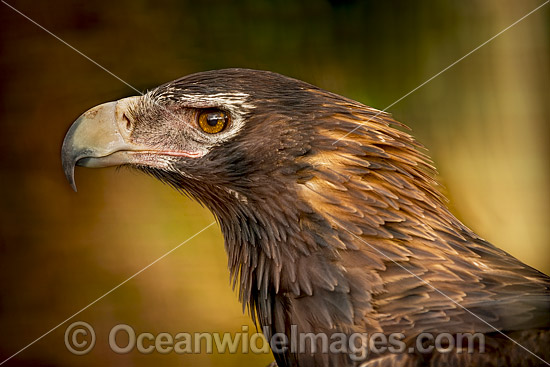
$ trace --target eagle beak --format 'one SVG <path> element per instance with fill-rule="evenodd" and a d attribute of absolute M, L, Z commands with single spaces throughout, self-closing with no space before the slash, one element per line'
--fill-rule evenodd
<path fill-rule="evenodd" d="M 64 139 L 62 147 L 62 163 L 65 175 L 74 190 L 77 191 L 74 176 L 74 169 L 75 165 L 89 167 L 109 167 L 129 163 L 130 159 L 129 152 L 138 150 L 142 147 L 137 146 L 129 141 L 130 129 L 130 121 L 127 113 L 128 107 L 142 97 L 128 97 L 120 100 L 99 105 L 83 113 L 70 127 Z"/>

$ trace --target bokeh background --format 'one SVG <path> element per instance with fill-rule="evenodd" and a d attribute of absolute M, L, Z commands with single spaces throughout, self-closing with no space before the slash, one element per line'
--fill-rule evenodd
<path fill-rule="evenodd" d="M 2 3 L 0 7 L 0 361 L 4 360 L 213 221 L 209 212 L 150 178 L 124 169 L 77 170 L 78 195 L 72 192 L 63 175 L 59 159 L 62 139 L 71 122 L 91 106 L 137 93 Z M 245 1 L 237 3 L 221 1 L 46 1 L 7 0 L 8 3 L 141 91 L 192 72 L 225 67 L 246 67 L 271 70 L 299 78 L 383 110 L 390 104 L 544 2 L 499 0 L 449 2 L 431 1 Z M 549 9 L 547 5 L 388 110 L 413 129 L 413 134 L 426 145 L 438 168 L 453 212 L 480 235 L 532 266 L 550 273 L 549 172 Z M 138 332 L 235 332 L 250 324 L 230 287 L 220 232 L 215 225 L 7 362 L 4 366 L 151 366 L 264 366 L 272 360 L 271 355 L 167 354 L 114 354 L 108 347 L 108 330 L 120 323 L 130 324 Z M 77 357 L 67 351 L 62 338 L 67 325 L 74 320 L 88 321 L 95 329 L 98 338 L 92 353 Z"/>

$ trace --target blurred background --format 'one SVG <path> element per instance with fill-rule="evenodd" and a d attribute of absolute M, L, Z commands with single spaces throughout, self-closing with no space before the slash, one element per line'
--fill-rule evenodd
<path fill-rule="evenodd" d="M 0 334 L 1 362 L 213 221 L 209 212 L 155 180 L 125 169 L 77 170 L 78 195 L 71 191 L 59 163 L 61 142 L 68 127 L 82 112 L 97 104 L 137 93 L 5 5 L 0 3 Z M 245 67 L 270 70 L 298 78 L 380 109 L 389 105 L 544 2 L 540 1 L 365 1 L 242 1 L 237 4 L 223 1 L 37 1 L 7 0 L 9 4 L 141 91 L 190 73 L 224 67 Z M 435 161 L 453 212 L 480 235 L 535 268 L 550 273 L 549 172 L 549 51 L 550 19 L 547 5 L 389 109 L 396 119 L 409 125 Z M 4 366 L 99 366 L 264 366 L 272 360 L 271 355 L 237 354 L 116 354 L 108 348 L 109 329 L 120 323 L 130 324 L 137 332 L 237 332 L 250 323 L 230 287 L 220 229 L 212 227 L 7 362 Z M 76 320 L 88 321 L 97 331 L 96 347 L 84 357 L 68 353 L 63 341 L 66 326 Z"/>

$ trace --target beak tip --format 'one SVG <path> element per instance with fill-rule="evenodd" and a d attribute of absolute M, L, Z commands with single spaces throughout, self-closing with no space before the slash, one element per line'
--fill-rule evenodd
<path fill-rule="evenodd" d="M 70 143 L 69 145 L 66 138 L 63 144 L 61 156 L 62 162 L 63 171 L 66 178 L 73 190 L 77 192 L 74 173 L 76 162 L 77 155 L 70 147 Z"/>
<path fill-rule="evenodd" d="M 65 176 L 71 187 L 77 193 L 77 189 L 74 176 L 74 164 L 68 164 L 64 161 L 63 163 Z"/>
<path fill-rule="evenodd" d="M 70 184 L 75 193 L 77 192 L 77 188 L 75 183 L 74 181 L 71 183 Z"/>

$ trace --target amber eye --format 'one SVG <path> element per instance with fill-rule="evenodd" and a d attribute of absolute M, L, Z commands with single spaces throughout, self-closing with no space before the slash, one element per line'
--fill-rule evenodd
<path fill-rule="evenodd" d="M 229 121 L 229 116 L 225 112 L 218 110 L 207 110 L 200 113 L 198 119 L 198 123 L 201 129 L 205 132 L 210 134 L 214 134 L 222 131 L 227 125 Z"/>

